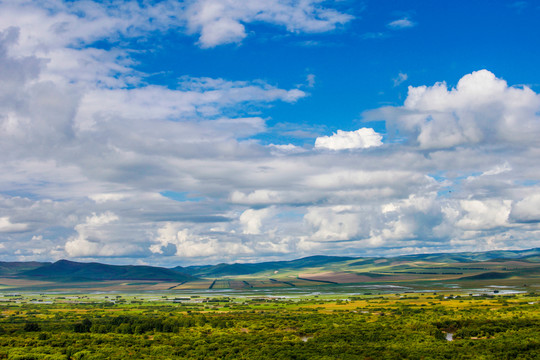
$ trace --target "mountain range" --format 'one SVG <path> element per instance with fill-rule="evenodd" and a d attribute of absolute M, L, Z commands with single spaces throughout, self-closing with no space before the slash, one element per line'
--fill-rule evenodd
<path fill-rule="evenodd" d="M 127 281 L 141 281 L 149 283 L 166 283 L 172 286 L 165 289 L 214 288 L 246 288 L 270 286 L 296 286 L 335 283 L 345 283 L 383 281 L 436 280 L 461 280 L 504 279 L 540 275 L 540 248 L 524 250 L 501 250 L 482 252 L 420 254 L 386 257 L 311 256 L 294 260 L 251 263 L 241 263 L 193 266 L 168 268 L 151 266 L 131 265 L 111 265 L 94 262 L 88 263 L 60 260 L 56 262 L 0 262 L 0 288 L 16 281 L 74 284 Z"/>

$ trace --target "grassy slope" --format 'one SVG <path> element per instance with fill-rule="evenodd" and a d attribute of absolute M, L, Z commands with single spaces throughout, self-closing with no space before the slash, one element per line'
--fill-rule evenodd
<path fill-rule="evenodd" d="M 9 276 L 17 274 L 21 272 L 35 269 L 45 265 L 47 265 L 51 263 L 31 262 L 0 262 L 0 276 Z"/>
<path fill-rule="evenodd" d="M 350 260 L 355 258 L 349 257 L 321 256 L 313 256 L 289 261 L 262 262 L 260 263 L 242 263 L 210 265 L 184 267 L 177 267 L 172 269 L 182 272 L 203 277 L 213 277 L 255 274 L 267 271 L 273 271 L 281 269 L 298 269 L 316 266 L 327 266 L 332 263 Z"/>
<path fill-rule="evenodd" d="M 284 264 L 274 263 L 272 268 L 264 268 L 255 273 L 239 275 L 231 275 L 214 272 L 211 277 L 218 280 L 219 288 L 226 288 L 228 282 L 231 288 L 245 288 L 249 286 L 258 287 L 263 280 L 273 280 L 267 286 L 288 286 L 317 285 L 312 280 L 320 280 L 322 284 L 331 282 L 340 283 L 391 283 L 419 281 L 423 282 L 456 281 L 503 281 L 501 280 L 520 282 L 526 280 L 540 283 L 540 265 L 539 260 L 540 248 L 522 251 L 494 251 L 483 253 L 438 254 L 426 254 L 406 256 L 391 258 L 377 258 L 333 259 L 326 262 L 321 258 L 317 263 L 307 264 L 303 267 L 279 266 Z M 240 281 L 248 284 L 242 287 Z M 190 288 L 188 283 L 184 288 Z M 307 278 L 312 282 L 306 283 Z"/>
<path fill-rule="evenodd" d="M 144 266 L 125 266 L 109 265 L 98 263 L 81 263 L 64 260 L 60 260 L 52 264 L 48 264 L 38 268 L 20 273 L 21 276 L 36 279 L 42 279 L 62 282 L 81 281 L 127 280 L 149 280 L 182 282 L 197 279 L 190 275 L 184 274 L 168 269 L 156 267 Z"/>

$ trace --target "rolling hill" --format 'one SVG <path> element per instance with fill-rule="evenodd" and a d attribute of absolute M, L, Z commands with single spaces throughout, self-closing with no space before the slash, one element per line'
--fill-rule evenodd
<path fill-rule="evenodd" d="M 334 263 L 357 259 L 353 257 L 326 256 L 319 255 L 288 261 L 281 261 L 254 263 L 239 263 L 229 264 L 223 263 L 216 265 L 193 266 L 185 267 L 175 267 L 173 270 L 202 277 L 215 277 L 237 275 L 243 275 L 254 274 L 265 271 L 272 271 L 282 269 L 299 269 L 308 267 L 325 266 Z"/>
<path fill-rule="evenodd" d="M 0 289 L 61 289 L 88 288 L 108 290 L 146 290 L 247 289 L 328 285 L 337 286 L 341 284 L 418 284 L 437 284 L 454 283 L 490 285 L 496 282 L 500 284 L 540 287 L 540 249 L 478 252 L 421 254 L 386 257 L 313 256 L 287 261 L 275 261 L 255 263 L 238 263 L 167 268 L 150 266 L 110 265 L 95 262 L 86 263 L 61 260 L 54 263 L 24 262 L 0 262 Z"/>
<path fill-rule="evenodd" d="M 65 260 L 59 260 L 59 261 L 19 273 L 18 276 L 39 280 L 68 282 L 87 281 L 124 280 L 151 280 L 160 281 L 183 282 L 197 279 L 190 275 L 164 268 L 148 266 L 139 266 L 129 265 L 125 266 L 117 265 L 110 265 L 98 263 L 82 263 Z"/>
<path fill-rule="evenodd" d="M 536 256 L 540 256 L 540 248 L 533 248 L 535 249 L 519 250 L 498 250 L 482 252 L 471 252 L 449 253 L 419 254 L 400 256 L 392 258 L 393 260 L 416 261 L 426 261 L 452 263 L 455 262 L 471 262 L 486 261 L 498 259 L 502 260 L 517 259 L 522 259 Z"/>
<path fill-rule="evenodd" d="M 0 262 L 0 276 L 8 276 L 15 275 L 21 272 L 35 269 L 51 263 L 33 262 Z"/>

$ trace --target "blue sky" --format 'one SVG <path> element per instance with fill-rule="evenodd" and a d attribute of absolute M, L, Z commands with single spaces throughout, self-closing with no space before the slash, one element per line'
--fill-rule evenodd
<path fill-rule="evenodd" d="M 275 0 L 105 1 L 0 1 L 0 260 L 71 260 L 170 265 L 290 259 L 314 254 L 371 255 L 540 247 L 540 166 L 540 92 L 538 4 L 531 1 L 279 1 Z"/>
<path fill-rule="evenodd" d="M 298 117 L 307 118 L 310 122 L 339 128 L 346 126 L 353 128 L 352 120 L 359 119 L 361 111 L 389 104 L 400 105 L 407 94 L 407 85 L 418 86 L 443 81 L 454 86 L 463 75 L 479 69 L 488 69 L 496 74 L 505 72 L 504 79 L 514 84 L 526 84 L 537 90 L 539 81 L 534 69 L 540 51 L 535 47 L 524 44 L 534 44 L 538 37 L 538 10 L 533 3 L 516 6 L 516 2 L 458 1 L 448 5 L 438 2 L 413 1 L 391 2 L 368 2 L 341 2 L 339 8 L 355 17 L 337 30 L 321 33 L 286 33 L 276 25 L 258 24 L 248 27 L 250 34 L 241 43 L 227 44 L 209 49 L 202 49 L 192 46 L 197 37 L 185 37 L 181 34 L 157 34 L 157 42 L 163 47 L 150 54 L 144 53 L 134 57 L 142 63 L 137 68 L 149 73 L 160 71 L 166 73 L 151 80 L 174 88 L 178 77 L 187 75 L 194 77 L 221 77 L 229 79 L 259 79 L 289 87 L 305 83 L 307 74 L 313 74 L 318 85 L 309 90 L 310 96 L 294 107 L 274 106 L 270 113 L 274 121 L 298 122 Z M 402 27 L 391 27 L 391 23 L 406 19 L 411 23 Z M 407 74 L 408 79 L 396 86 L 394 79 L 398 79 L 400 73 Z"/>

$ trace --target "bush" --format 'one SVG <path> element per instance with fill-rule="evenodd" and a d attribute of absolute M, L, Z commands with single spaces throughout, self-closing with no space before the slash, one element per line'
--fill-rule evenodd
<path fill-rule="evenodd" d="M 24 331 L 29 332 L 34 332 L 41 331 L 41 328 L 39 324 L 32 322 L 27 322 L 24 327 Z"/>

